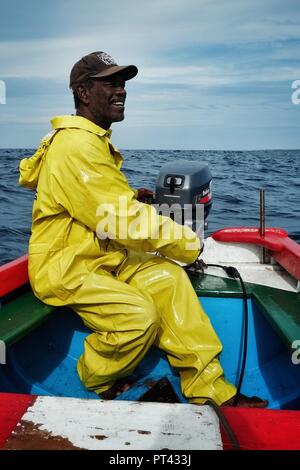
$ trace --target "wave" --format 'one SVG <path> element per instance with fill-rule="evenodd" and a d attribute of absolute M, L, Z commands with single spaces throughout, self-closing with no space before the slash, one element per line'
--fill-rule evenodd
<path fill-rule="evenodd" d="M 259 191 L 263 186 L 265 190 L 266 206 L 266 225 L 285 228 L 296 241 L 300 242 L 300 193 L 299 169 L 300 165 L 300 150 L 229 151 L 189 150 L 135 150 L 123 150 L 124 159 L 123 170 L 127 177 L 131 186 L 135 188 L 144 187 L 154 190 L 156 182 L 161 166 L 168 162 L 174 162 L 175 168 L 177 160 L 197 161 L 207 163 L 213 176 L 213 206 L 208 219 L 209 230 L 216 230 L 225 226 L 248 225 L 259 226 Z M 0 149 L 0 172 L 1 176 L 0 191 L 0 264 L 8 259 L 13 259 L 23 253 L 26 249 L 30 232 L 30 217 L 33 194 L 18 186 L 18 167 L 20 159 L 33 154 L 34 149 Z"/>

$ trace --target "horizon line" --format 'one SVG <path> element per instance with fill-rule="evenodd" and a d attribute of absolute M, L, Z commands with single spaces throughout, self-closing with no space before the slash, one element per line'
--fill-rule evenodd
<path fill-rule="evenodd" d="M 296 148 L 251 148 L 246 148 L 242 149 L 238 148 L 207 148 L 198 149 L 192 148 L 194 149 L 159 148 L 125 148 L 117 147 L 122 151 L 142 151 L 140 150 L 147 151 L 189 151 L 193 152 L 198 151 L 206 151 L 204 152 L 213 151 L 245 152 L 248 151 L 300 151 L 300 147 Z M 36 147 L 0 147 L 0 150 L 37 150 L 38 146 Z"/>

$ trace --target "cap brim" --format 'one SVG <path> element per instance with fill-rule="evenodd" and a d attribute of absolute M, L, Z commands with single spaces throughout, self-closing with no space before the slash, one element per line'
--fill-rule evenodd
<path fill-rule="evenodd" d="M 104 71 L 94 75 L 90 75 L 90 78 L 95 78 L 108 77 L 116 74 L 120 74 L 125 80 L 129 80 L 133 78 L 137 75 L 138 71 L 138 68 L 134 65 L 131 65 L 127 66 L 113 66 L 108 68 Z"/>

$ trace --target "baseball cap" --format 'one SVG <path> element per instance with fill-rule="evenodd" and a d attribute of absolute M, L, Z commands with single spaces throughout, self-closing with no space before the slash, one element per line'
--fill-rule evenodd
<path fill-rule="evenodd" d="M 89 78 L 96 78 L 107 77 L 119 73 L 123 76 L 125 80 L 129 80 L 136 76 L 138 72 L 137 66 L 133 65 L 119 66 L 115 60 L 105 52 L 100 51 L 91 53 L 81 58 L 73 67 L 70 74 L 70 88 L 76 84 L 80 83 Z"/>

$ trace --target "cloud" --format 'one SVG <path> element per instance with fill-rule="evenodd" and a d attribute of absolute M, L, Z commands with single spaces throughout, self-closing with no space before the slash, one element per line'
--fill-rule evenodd
<path fill-rule="evenodd" d="M 0 61 L 2 65 L 1 78 L 9 77 L 34 77 L 62 79 L 68 75 L 71 66 L 82 55 L 94 50 L 105 50 L 124 63 L 134 61 L 143 68 L 154 66 L 166 66 L 166 62 L 173 65 L 179 61 L 193 65 L 195 61 L 208 60 L 209 49 L 201 56 L 203 48 L 219 45 L 223 48 L 253 45 L 257 48 L 262 45 L 271 52 L 274 45 L 269 43 L 300 40 L 300 12 L 295 0 L 287 0 L 284 4 L 277 0 L 253 0 L 249 2 L 245 0 L 217 0 L 213 1 L 197 0 L 187 0 L 183 3 L 172 0 L 140 2 L 136 0 L 128 0 L 125 5 L 121 0 L 111 0 L 109 7 L 104 9 L 102 3 L 97 0 L 76 1 L 64 0 L 53 0 L 50 8 L 46 6 L 44 14 L 39 2 L 28 0 L 27 4 L 19 5 L 18 16 L 14 15 L 14 8 L 6 6 L 8 14 L 3 13 L 5 28 L 8 30 L 9 20 L 14 31 L 24 31 L 24 37 L 17 39 L 7 32 L 7 39 L 2 41 L 0 52 Z M 29 5 L 37 6 L 36 15 L 44 16 L 35 20 L 33 28 L 32 21 L 36 17 Z M 30 30 L 26 30 L 26 19 L 29 23 Z M 23 10 L 25 21 L 21 14 Z"/>
<path fill-rule="evenodd" d="M 96 50 L 105 50 L 123 64 L 135 63 L 139 68 L 139 76 L 128 84 L 128 104 L 126 110 L 126 120 L 121 127 L 125 129 L 123 138 L 130 126 L 138 127 L 141 136 L 147 132 L 147 127 L 161 126 L 169 137 L 168 128 L 194 126 L 194 124 L 216 129 L 218 136 L 225 122 L 232 122 L 237 128 L 273 124 L 287 128 L 298 110 L 290 104 L 290 83 L 300 77 L 300 19 L 299 0 L 227 0 L 186 0 L 180 3 L 173 0 L 154 0 L 141 2 L 137 0 L 110 0 L 109 4 L 96 0 L 54 0 L 50 2 L 9 0 L 1 5 L 0 58 L 1 67 L 0 78 L 7 83 L 7 104 L 0 109 L 0 125 L 7 123 L 15 140 L 14 124 L 19 127 L 31 123 L 37 135 L 41 123 L 46 127 L 48 115 L 72 111 L 72 102 L 68 88 L 68 79 L 71 67 L 84 54 Z"/>
<path fill-rule="evenodd" d="M 257 70 L 250 69 L 246 70 L 239 70 L 233 67 L 228 67 L 224 66 L 220 67 L 183 66 L 181 67 L 167 67 L 145 68 L 140 72 L 139 81 L 141 83 L 148 84 L 191 85 L 211 87 L 226 85 L 230 85 L 257 82 L 267 82 L 290 81 L 296 76 L 300 76 L 300 66 L 296 67 L 284 66 L 279 67 L 273 66 L 260 67 L 258 75 Z"/>
<path fill-rule="evenodd" d="M 1 78 L 34 78 L 55 79 L 64 80 L 68 75 L 71 67 L 78 58 L 75 51 L 83 48 L 91 41 L 90 37 L 81 38 L 77 37 L 60 37 L 48 39 L 36 39 L 21 41 L 10 41 L 2 42 L 2 46 L 0 50 L 0 61 L 3 65 Z"/>

